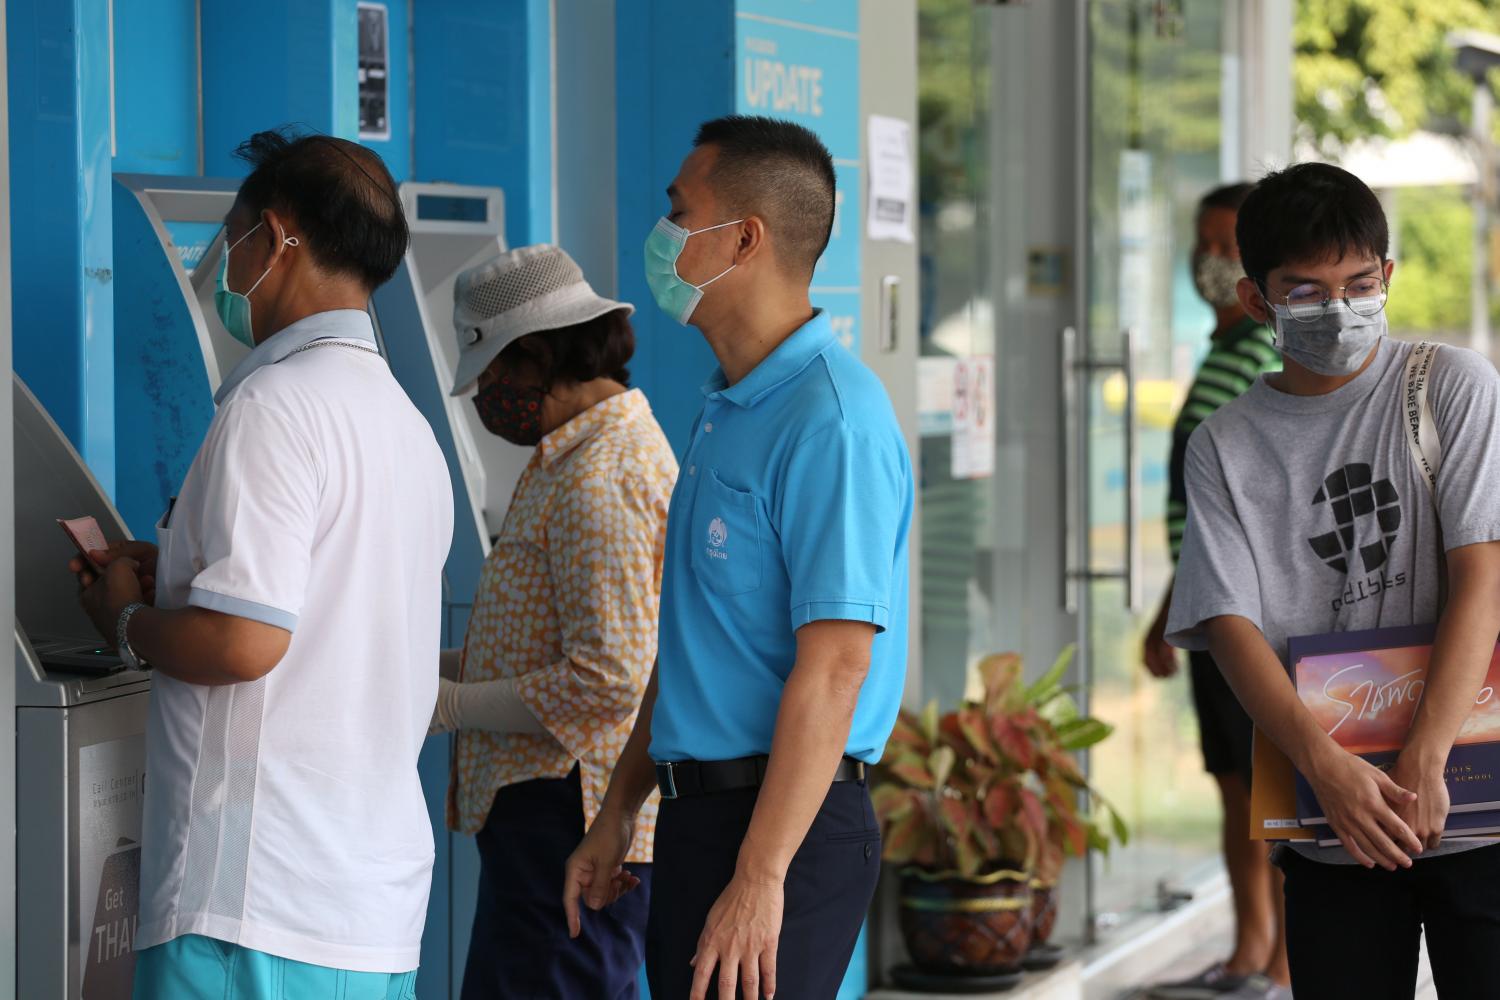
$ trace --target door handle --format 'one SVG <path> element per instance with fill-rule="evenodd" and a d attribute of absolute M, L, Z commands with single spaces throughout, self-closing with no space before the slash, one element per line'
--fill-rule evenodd
<path fill-rule="evenodd" d="M 1133 349 L 1134 337 L 1131 329 L 1122 332 L 1122 371 L 1126 385 L 1124 424 L 1126 466 L 1125 527 L 1126 536 L 1124 577 L 1126 592 L 1126 608 L 1133 613 L 1139 613 L 1143 607 L 1140 550 L 1141 534 L 1139 521 L 1140 507 L 1139 499 L 1141 475 L 1138 433 L 1137 391 Z"/>
<path fill-rule="evenodd" d="M 1080 518 L 1078 485 L 1079 473 L 1074 453 L 1080 431 L 1077 403 L 1080 371 L 1077 354 L 1078 333 L 1076 327 L 1068 326 L 1061 331 L 1059 339 L 1059 484 L 1061 501 L 1060 564 L 1065 570 L 1061 575 L 1061 606 L 1067 614 L 1072 615 L 1078 612 L 1078 576 L 1072 570 L 1079 563 L 1078 540 L 1078 525 Z"/>
<path fill-rule="evenodd" d="M 1068 327 L 1062 339 L 1064 437 L 1070 422 L 1077 426 L 1076 463 L 1064 455 L 1064 540 L 1064 565 L 1070 567 L 1064 575 L 1063 607 L 1071 612 L 1077 608 L 1077 583 L 1117 580 L 1124 583 L 1124 606 L 1134 614 L 1142 607 L 1140 564 L 1138 420 L 1132 330 L 1121 332 L 1121 358 L 1117 361 L 1100 361 L 1076 357 L 1076 334 Z M 1084 508 L 1077 493 L 1078 483 L 1088 476 L 1087 468 L 1073 468 L 1088 461 L 1086 414 L 1080 414 L 1078 399 L 1087 408 L 1089 393 L 1086 381 L 1091 374 L 1120 373 L 1125 383 L 1123 426 L 1125 470 L 1125 549 L 1123 565 L 1117 569 L 1095 569 L 1089 556 L 1078 558 L 1078 535 Z"/>

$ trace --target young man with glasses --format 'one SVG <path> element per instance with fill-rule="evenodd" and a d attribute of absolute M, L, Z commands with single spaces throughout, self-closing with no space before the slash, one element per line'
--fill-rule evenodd
<path fill-rule="evenodd" d="M 1444 773 L 1447 756 L 1483 682 L 1500 627 L 1500 492 L 1484 487 L 1500 473 L 1500 377 L 1486 358 L 1453 346 L 1438 350 L 1427 390 L 1444 456 L 1434 490 L 1417 467 L 1406 441 L 1404 398 L 1411 345 L 1387 338 L 1388 227 L 1378 199 L 1357 177 L 1330 165 L 1304 163 L 1264 178 L 1241 209 L 1236 234 L 1246 274 L 1237 291 L 1248 314 L 1273 326 L 1284 367 L 1217 411 L 1191 436 L 1185 464 L 1188 518 L 1167 638 L 1183 648 L 1209 651 L 1252 718 L 1309 781 L 1343 847 L 1282 849 L 1278 861 L 1286 873 L 1287 929 L 1293 988 L 1300 996 L 1412 997 L 1424 927 L 1436 982 L 1443 997 L 1500 997 L 1500 847 L 1442 841 L 1449 801 Z M 1389 775 L 1341 749 L 1304 708 L 1284 667 L 1287 637 L 1438 622 L 1427 686 L 1401 754 Z"/>

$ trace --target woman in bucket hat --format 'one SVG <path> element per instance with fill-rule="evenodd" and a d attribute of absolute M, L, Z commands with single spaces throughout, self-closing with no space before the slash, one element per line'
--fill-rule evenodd
<path fill-rule="evenodd" d="M 633 308 L 596 295 L 575 262 L 560 248 L 536 245 L 507 252 L 460 275 L 455 285 L 454 322 L 460 349 L 453 395 L 470 393 L 486 428 L 513 444 L 534 448 L 481 577 L 463 648 L 456 652 L 458 682 L 443 680 L 432 730 L 458 732 L 447 805 L 448 828 L 476 835 L 481 864 L 479 896 L 461 997 L 634 997 L 643 957 L 655 805 L 642 814 L 622 878 L 641 885 L 605 912 L 576 940 L 570 939 L 559 893 L 567 857 L 599 810 L 612 768 L 630 732 L 654 662 L 667 509 L 678 466 L 642 392 L 627 388 L 634 337 L 628 318 Z"/>

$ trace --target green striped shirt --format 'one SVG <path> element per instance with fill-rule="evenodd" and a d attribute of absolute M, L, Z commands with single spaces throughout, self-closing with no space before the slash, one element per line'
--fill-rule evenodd
<path fill-rule="evenodd" d="M 1269 328 L 1247 317 L 1220 337 L 1214 338 L 1210 351 L 1201 363 L 1174 426 L 1172 454 L 1169 470 L 1169 496 L 1167 514 L 1170 551 L 1174 564 L 1179 557 L 1187 518 L 1186 490 L 1183 473 L 1188 440 L 1195 429 L 1221 406 L 1243 394 L 1262 374 L 1281 370 L 1281 359 L 1273 344 L 1273 335 Z"/>

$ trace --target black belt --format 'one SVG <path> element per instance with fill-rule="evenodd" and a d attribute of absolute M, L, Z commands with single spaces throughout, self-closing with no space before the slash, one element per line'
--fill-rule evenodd
<path fill-rule="evenodd" d="M 655 763 L 657 783 L 663 799 L 674 799 L 759 786 L 763 783 L 769 758 L 765 755 L 738 759 L 706 762 L 698 761 Z M 834 783 L 865 780 L 865 763 L 845 755 L 841 760 L 833 779 Z"/>

